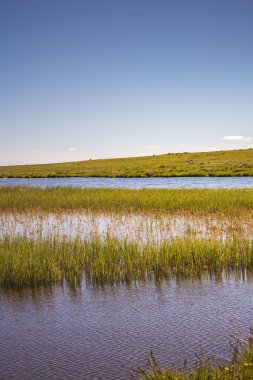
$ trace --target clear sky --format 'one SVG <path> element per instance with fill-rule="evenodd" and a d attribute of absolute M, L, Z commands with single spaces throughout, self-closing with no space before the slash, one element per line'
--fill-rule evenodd
<path fill-rule="evenodd" d="M 171 152 L 212 150 L 253 147 L 253 0 L 0 0 L 0 165 L 13 164 L 70 161 L 94 158 L 147 155 Z"/>

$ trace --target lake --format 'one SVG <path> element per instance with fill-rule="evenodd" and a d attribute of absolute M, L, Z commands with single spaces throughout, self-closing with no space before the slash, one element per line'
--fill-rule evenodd
<path fill-rule="evenodd" d="M 229 341 L 239 332 L 246 338 L 253 323 L 252 295 L 253 291 L 253 276 L 236 275 L 223 273 L 221 277 L 212 277 L 203 272 L 199 279 L 179 279 L 174 278 L 154 280 L 154 275 L 142 281 L 136 280 L 129 284 L 123 283 L 99 286 L 85 280 L 85 274 L 80 288 L 72 289 L 63 284 L 37 289 L 0 289 L 0 378 L 5 380 L 20 379 L 84 379 L 88 380 L 129 379 L 132 368 L 146 365 L 151 350 L 162 366 L 173 364 L 181 368 L 186 358 L 191 365 L 202 348 L 207 356 L 214 355 L 225 363 L 229 354 Z M 235 232 L 252 240 L 252 220 L 251 216 L 238 226 L 238 220 L 224 217 L 220 220 L 210 215 L 200 217 L 183 215 L 172 216 L 168 214 L 155 216 L 143 214 L 96 213 L 82 212 L 55 214 L 51 212 L 33 214 L 4 212 L 0 216 L 0 239 L 7 235 L 14 237 L 20 235 L 35 237 L 42 236 L 80 238 L 98 237 L 102 240 L 109 236 L 145 243 L 147 240 L 158 242 L 185 236 L 191 236 L 198 239 L 207 238 L 219 240 L 233 237 Z M 201 178 L 82 178 L 0 179 L 0 185 L 45 187 L 52 186 L 127 188 L 240 188 L 253 187 L 253 177 Z"/>
<path fill-rule="evenodd" d="M 40 187 L 63 186 L 84 187 L 107 188 L 131 188 L 135 189 L 144 188 L 244 188 L 253 187 L 253 177 L 174 177 L 166 178 L 162 177 L 148 178 L 121 178 L 91 177 L 87 178 L 73 177 L 68 177 L 64 178 L 0 178 L 0 186 L 25 186 Z"/>
<path fill-rule="evenodd" d="M 180 367 L 186 358 L 191 364 L 195 358 L 194 354 L 202 348 L 207 355 L 214 355 L 224 361 L 229 353 L 229 341 L 238 331 L 244 336 L 248 336 L 253 319 L 252 295 L 253 289 L 253 278 L 236 279 L 232 276 L 228 277 L 224 276 L 219 281 L 205 277 L 201 280 L 167 281 L 140 283 L 100 288 L 87 287 L 83 284 L 82 289 L 72 290 L 59 286 L 37 290 L 16 290 L 0 291 L 0 377 L 6 380 L 12 379 L 43 379 L 47 378 L 60 379 L 129 379 L 132 367 L 145 366 L 151 350 L 160 363 L 164 366 L 174 363 Z"/>

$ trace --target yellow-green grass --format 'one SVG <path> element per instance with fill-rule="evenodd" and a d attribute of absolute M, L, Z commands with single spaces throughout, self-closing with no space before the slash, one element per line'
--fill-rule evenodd
<path fill-rule="evenodd" d="M 200 214 L 204 215 L 208 213 L 229 215 L 233 216 L 245 214 L 252 215 L 253 209 L 253 188 L 245 189 L 152 189 L 130 190 L 132 189 L 85 189 L 66 187 L 40 189 L 42 188 L 14 187 L 0 187 L 0 212 L 22 212 L 53 211 L 58 212 L 74 210 L 85 210 L 101 212 L 138 212 L 151 213 Z"/>
<path fill-rule="evenodd" d="M 195 366 L 191 367 L 186 365 L 183 369 L 179 370 L 172 366 L 168 369 L 162 369 L 152 354 L 148 362 L 148 369 L 140 369 L 134 370 L 131 378 L 138 380 L 248 380 L 253 379 L 253 339 L 252 328 L 249 339 L 244 339 L 237 337 L 235 343 L 232 343 L 230 349 L 230 361 L 226 364 L 222 363 L 212 358 L 206 358 L 202 354 L 198 356 Z"/>
<path fill-rule="evenodd" d="M 246 236 L 242 237 L 238 234 L 233 237 L 223 240 L 192 238 L 188 236 L 162 241 L 158 243 L 151 241 L 140 243 L 119 238 L 115 238 L 108 235 L 104 240 L 97 237 L 89 239 L 74 238 L 70 239 L 54 236 L 32 238 L 25 236 L 5 236 L 0 242 L 0 287 L 35 287 L 43 285 L 52 285 L 60 281 L 65 281 L 71 286 L 80 285 L 84 274 L 87 282 L 93 285 L 99 285 L 121 283 L 128 283 L 134 280 L 145 281 L 150 278 L 168 278 L 201 277 L 202 273 L 208 274 L 220 277 L 223 271 L 239 273 L 246 271 L 250 273 L 253 268 L 253 244 L 251 239 Z"/>
<path fill-rule="evenodd" d="M 32 165 L 4 166 L 0 166 L 0 177 L 67 177 L 71 176 L 84 177 L 157 177 L 190 176 L 253 176 L 253 149 L 241 150 L 220 151 L 196 153 L 171 153 L 155 156 L 135 157 L 110 159 L 90 160 L 74 162 Z"/>

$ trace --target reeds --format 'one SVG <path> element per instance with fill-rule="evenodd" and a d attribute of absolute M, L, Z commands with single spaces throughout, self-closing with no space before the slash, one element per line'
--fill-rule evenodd
<path fill-rule="evenodd" d="M 149 278 L 199 276 L 204 272 L 219 275 L 224 271 L 251 271 L 253 267 L 253 257 L 252 242 L 253 238 L 252 201 L 253 190 L 184 191 L 144 190 L 139 191 L 123 190 L 117 191 L 105 190 L 44 189 L 2 188 L 2 197 L 0 203 L 5 211 L 0 213 L 0 286 L 13 287 L 51 285 L 59 281 L 66 282 L 72 286 L 80 285 L 84 278 L 88 284 L 98 284 L 128 282 L 137 279 L 145 281 Z M 149 210 L 156 206 L 155 199 L 162 204 L 169 204 L 170 212 L 157 211 L 153 213 Z M 75 208 L 82 199 L 85 210 L 76 212 Z M 55 207 L 60 212 L 52 213 L 47 210 Z M 105 207 L 104 214 L 95 210 Z M 114 206 L 119 207 L 120 212 L 115 212 Z M 129 212 L 134 208 L 140 212 Z M 11 213 L 8 209 L 10 205 L 13 209 Z"/>
<path fill-rule="evenodd" d="M 50 212 L 30 213 L 20 213 L 16 212 L 0 214 L 0 240 L 6 235 L 16 236 L 21 234 L 32 237 L 53 235 L 59 238 L 63 237 L 88 239 L 94 236 L 98 236 L 102 239 L 107 237 L 108 233 L 112 237 L 135 241 L 139 243 L 144 243 L 148 241 L 161 242 L 159 241 L 180 237 L 185 237 L 208 238 L 217 240 L 231 238 L 235 235 L 245 236 L 249 238 L 253 238 L 253 219 L 248 215 L 244 215 L 236 217 L 220 217 L 213 215 L 200 216 L 188 215 L 169 215 L 157 214 L 153 215 L 146 212 L 138 213 L 101 213 L 85 211 L 81 212 L 73 212 L 68 212 L 54 213 Z"/>
<path fill-rule="evenodd" d="M 128 282 L 137 279 L 145 280 L 149 277 L 172 276 L 200 276 L 203 271 L 219 275 L 224 271 L 251 271 L 253 267 L 252 232 L 253 189 L 207 190 L 135 190 L 48 188 L 46 189 L 1 187 L 0 192 L 0 286 L 12 287 L 51 285 L 59 281 L 65 281 L 72 285 L 79 285 L 84 277 L 89 284 L 98 284 Z M 69 216 L 80 218 L 85 214 L 89 216 L 84 221 L 84 225 L 66 224 Z M 58 229 L 62 226 L 66 225 L 66 231 Z M 55 224 L 50 223 L 50 218 L 55 218 Z"/>
<path fill-rule="evenodd" d="M 252 214 L 253 210 L 253 188 L 247 189 L 172 189 L 143 189 L 139 190 L 123 189 L 79 189 L 70 187 L 60 188 L 48 188 L 42 189 L 38 188 L 16 187 L 0 187 L 0 212 L 6 211 L 17 212 L 26 212 L 51 211 L 58 212 L 74 210 L 87 210 L 99 212 L 118 212 L 131 213 L 135 212 L 162 213 L 171 213 L 180 215 L 187 214 L 205 215 L 209 214 L 233 216 L 239 216 L 243 214 Z"/>
<path fill-rule="evenodd" d="M 221 240 L 189 238 L 177 238 L 156 243 L 148 241 L 144 244 L 108 236 L 102 240 L 96 236 L 87 240 L 78 238 L 68 239 L 47 236 L 35 238 L 20 236 L 13 237 L 6 235 L 0 242 L 0 287 L 34 287 L 42 285 L 52 285 L 59 281 L 65 281 L 71 286 L 80 286 L 83 277 L 91 285 L 115 284 L 121 282 L 127 283 L 136 279 L 144 281 L 151 277 L 158 279 L 164 277 L 195 277 L 207 272 L 212 275 L 221 275 L 222 271 L 251 271 L 253 267 L 253 244 L 251 240 L 238 236 L 231 239 Z"/>

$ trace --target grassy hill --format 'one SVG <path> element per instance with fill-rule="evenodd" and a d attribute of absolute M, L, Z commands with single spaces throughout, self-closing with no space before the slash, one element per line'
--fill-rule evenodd
<path fill-rule="evenodd" d="M 185 176 L 253 176 L 253 149 L 247 149 L 243 150 L 238 150 L 192 153 L 171 153 L 154 156 L 106 159 L 60 163 L 29 165 L 7 166 L 0 166 L 0 177 L 66 177 L 70 176 L 85 177 L 162 177 Z"/>

